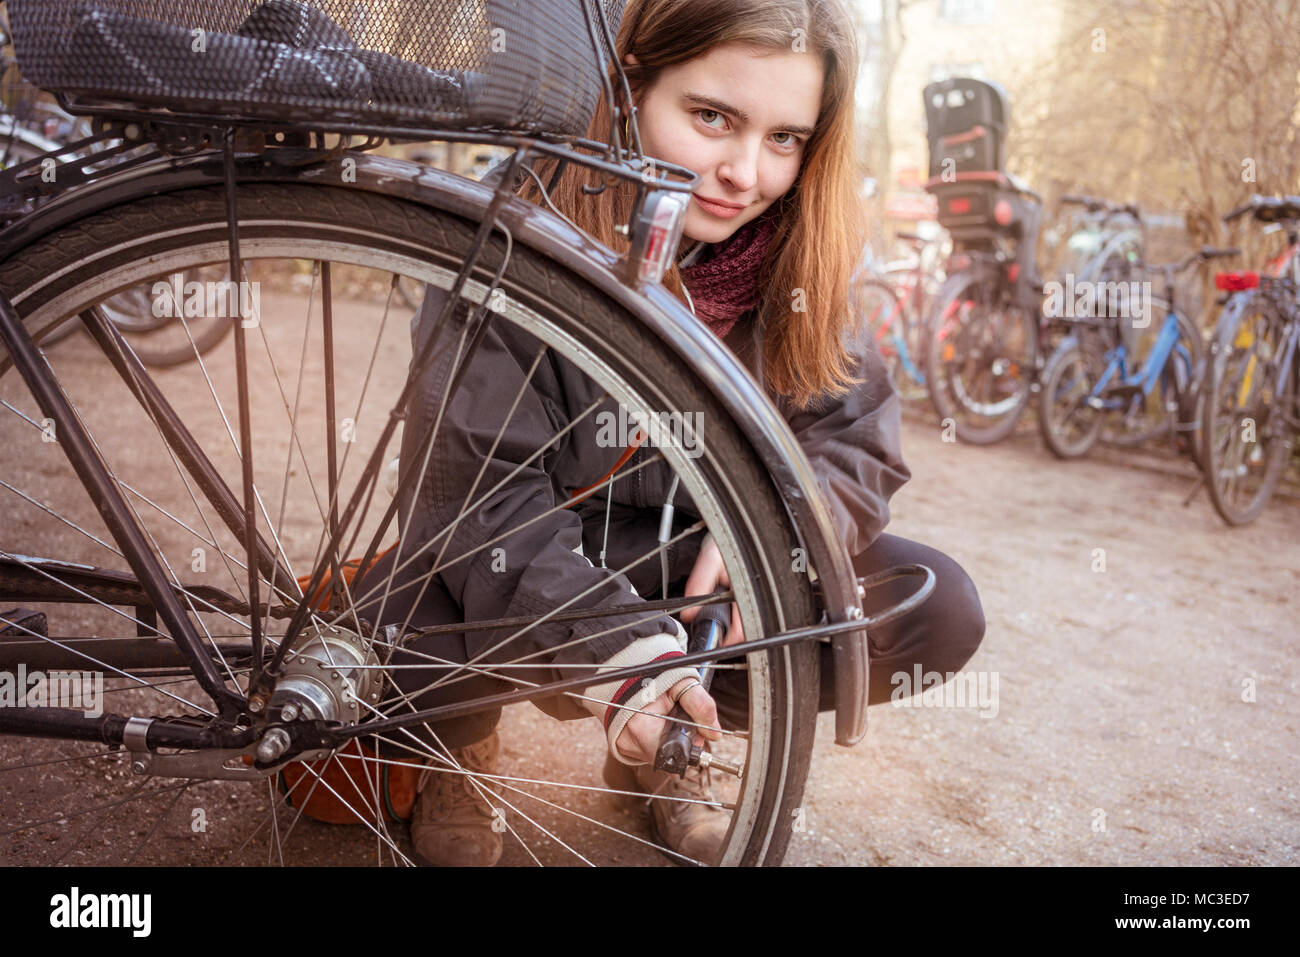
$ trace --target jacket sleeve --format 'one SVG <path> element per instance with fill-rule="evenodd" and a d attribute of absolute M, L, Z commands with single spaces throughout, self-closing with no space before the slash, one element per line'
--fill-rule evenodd
<path fill-rule="evenodd" d="M 500 318 L 493 320 L 469 364 L 456 395 L 443 407 L 442 401 L 464 322 L 453 322 L 440 339 L 432 369 L 426 373 L 404 432 L 401 469 L 423 467 L 426 476 L 416 491 L 399 502 L 399 515 L 410 524 L 403 552 L 409 554 L 417 542 L 437 541 L 423 556 L 430 566 L 437 560 L 440 579 L 468 621 L 525 616 L 540 618 L 559 609 L 576 610 L 634 603 L 640 600 L 626 577 L 593 565 L 583 554 L 581 521 L 573 509 L 555 508 L 568 494 L 551 478 L 557 458 L 564 454 L 566 437 L 554 438 L 569 421 L 552 356 L 548 352 L 528 376 L 540 346 L 537 340 Z M 617 668 L 681 655 L 685 640 L 680 624 L 669 615 L 634 614 L 567 621 L 548 620 L 525 628 L 465 633 L 466 650 L 471 657 L 498 664 L 529 656 L 529 663 L 553 664 L 553 669 L 516 669 L 515 677 L 537 682 L 592 674 L 592 663 Z M 545 708 L 558 717 L 577 717 L 589 712 L 602 718 L 613 742 L 629 715 L 615 707 L 633 693 L 649 693 L 638 681 L 608 683 L 587 688 L 584 699 L 553 699 Z M 418 350 L 445 300 L 445 292 L 430 286 L 413 331 Z M 696 673 L 690 669 L 675 669 L 644 684 L 654 690 Z M 437 428 L 426 467 L 416 451 L 420 437 Z M 594 479 L 618 457 L 613 448 L 609 463 L 593 463 Z"/>
<path fill-rule="evenodd" d="M 808 409 L 787 414 L 787 421 L 814 469 L 820 487 L 830 507 L 835 526 L 850 555 L 858 555 L 874 542 L 889 522 L 889 499 L 912 475 L 903 460 L 901 449 L 901 404 L 890 380 L 884 363 L 868 334 L 857 338 L 848 350 L 857 360 L 856 377 L 862 381 L 841 398 L 825 399 Z"/>

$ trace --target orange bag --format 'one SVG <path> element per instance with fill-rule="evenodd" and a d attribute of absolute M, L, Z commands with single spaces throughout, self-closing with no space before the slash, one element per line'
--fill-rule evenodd
<path fill-rule="evenodd" d="M 390 821 L 409 819 L 416 799 L 420 770 L 413 759 L 402 759 L 400 764 L 373 762 L 374 752 L 355 738 L 330 758 L 312 762 L 295 762 L 286 766 L 279 775 L 281 788 L 289 804 L 313 819 L 328 823 L 345 824 L 369 823 L 377 819 L 376 798 L 385 818 Z"/>
<path fill-rule="evenodd" d="M 420 770 L 413 759 L 402 758 L 400 764 L 380 763 L 372 760 L 376 755 L 356 738 L 329 759 L 307 762 L 295 762 L 286 766 L 279 775 L 281 789 L 291 806 L 300 808 L 308 817 L 328 823 L 349 824 L 368 823 L 376 818 L 376 796 L 386 818 L 391 821 L 409 819 L 416 797 Z M 331 573 L 327 572 L 312 601 L 319 610 L 328 610 Z M 354 559 L 341 564 L 341 574 L 350 587 L 357 575 L 361 560 Z M 299 586 L 305 589 L 309 583 L 310 574 L 299 577 Z M 376 561 L 393 549 L 394 545 L 376 555 Z"/>

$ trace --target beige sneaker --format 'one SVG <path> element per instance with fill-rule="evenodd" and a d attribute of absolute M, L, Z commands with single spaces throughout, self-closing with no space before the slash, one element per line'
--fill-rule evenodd
<path fill-rule="evenodd" d="M 458 773 L 441 773 L 434 767 L 425 772 L 411 818 L 410 830 L 415 860 L 427 866 L 492 866 L 500 859 L 503 849 L 502 834 L 492 829 L 493 809 L 473 785 L 471 777 Z M 495 774 L 499 752 L 499 737 L 494 730 L 490 737 L 467 747 L 450 751 L 453 758 L 464 770 Z"/>
<path fill-rule="evenodd" d="M 656 771 L 648 764 L 630 768 L 607 755 L 603 777 L 610 787 L 622 790 L 637 790 L 656 797 L 649 800 L 651 834 L 655 842 L 697 862 L 711 865 L 717 862 L 731 819 L 730 813 L 722 808 L 694 802 L 717 802 L 711 790 L 708 771 L 692 767 L 684 777 Z M 675 863 L 688 864 L 680 858 L 668 855 Z"/>

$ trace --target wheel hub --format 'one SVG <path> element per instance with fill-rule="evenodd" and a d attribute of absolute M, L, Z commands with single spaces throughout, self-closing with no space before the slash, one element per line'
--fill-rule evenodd
<path fill-rule="evenodd" d="M 362 703 L 372 706 L 378 701 L 382 679 L 378 666 L 380 662 L 371 645 L 355 632 L 332 625 L 320 625 L 305 628 L 286 655 L 283 675 L 276 685 L 270 701 L 272 709 L 280 709 L 281 718 L 336 721 L 349 725 L 356 723 L 368 709 Z"/>

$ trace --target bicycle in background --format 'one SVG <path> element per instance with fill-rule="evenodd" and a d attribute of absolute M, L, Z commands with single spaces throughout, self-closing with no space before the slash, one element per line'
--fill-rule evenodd
<path fill-rule="evenodd" d="M 164 287 L 148 284 L 126 289 L 102 304 L 103 311 L 145 366 L 164 367 L 186 363 L 218 346 L 231 331 L 233 319 L 222 313 L 217 301 L 230 274 L 223 268 L 204 267 L 167 277 Z M 51 169 L 69 175 L 65 165 L 70 159 L 90 157 L 88 146 L 98 138 L 89 119 L 68 114 L 45 93 L 25 82 L 19 74 L 9 37 L 0 20 L 0 76 L 3 80 L 3 98 L 0 102 L 0 199 L 10 197 L 10 203 L 0 205 L 0 225 L 16 220 L 31 209 L 31 205 L 16 202 L 20 180 L 30 182 L 41 178 Z M 84 328 L 76 317 L 51 330 L 41 343 L 47 348 Z"/>
<path fill-rule="evenodd" d="M 1237 526 L 1254 522 L 1265 508 L 1286 468 L 1300 432 L 1300 372 L 1296 369 L 1300 326 L 1300 196 L 1255 197 L 1223 218 L 1226 224 L 1250 215 L 1256 222 L 1280 227 L 1286 234 L 1287 252 L 1271 265 L 1286 267 L 1277 275 L 1262 275 L 1256 271 L 1220 273 L 1215 285 L 1229 294 L 1212 335 L 1201 399 L 1202 442 L 1200 463 L 1213 507 L 1227 524 Z"/>
<path fill-rule="evenodd" d="M 944 428 L 951 428 L 958 439 L 975 444 L 991 444 L 1010 435 L 1028 404 L 1043 360 L 1040 343 L 1048 332 L 1042 324 L 1042 285 L 1037 268 L 1037 245 L 1042 219 L 1043 199 L 1016 176 L 1005 171 L 1006 95 L 999 85 L 971 78 L 957 77 L 930 84 L 923 91 L 930 155 L 928 190 L 937 197 L 939 221 L 952 238 L 953 252 L 947 264 L 947 276 L 931 307 L 924 373 L 930 398 Z"/>
<path fill-rule="evenodd" d="M 1218 258 L 1239 255 L 1240 250 L 1205 248 L 1180 261 L 1144 270 L 1164 277 L 1165 300 L 1149 298 L 1137 307 L 1145 319 L 1140 325 L 1155 332 L 1150 348 L 1139 354 L 1131 349 L 1123 332 L 1135 326 L 1134 316 L 1100 309 L 1086 315 L 1061 318 L 1073 331 L 1056 348 L 1044 368 L 1039 403 L 1039 426 L 1046 446 L 1060 459 L 1083 457 L 1098 440 L 1107 421 L 1118 420 L 1122 444 L 1133 445 L 1171 436 L 1178 450 L 1195 458 L 1198 392 L 1202 375 L 1204 349 L 1199 329 L 1176 307 L 1176 276 L 1192 266 Z"/>
<path fill-rule="evenodd" d="M 854 286 L 862 315 L 889 370 L 895 389 L 904 401 L 923 399 L 927 396 L 924 351 L 928 338 L 927 320 L 930 303 L 941 281 L 938 264 L 932 255 L 938 248 L 938 244 L 915 233 L 898 232 L 896 238 L 911 247 L 913 254 L 909 259 L 896 260 L 873 269 L 860 269 Z"/>
<path fill-rule="evenodd" d="M 1061 206 L 1082 207 L 1070 217 L 1064 255 L 1056 270 L 1057 276 L 1075 275 L 1078 279 L 1094 281 L 1127 279 L 1143 260 L 1145 243 L 1141 211 L 1134 204 L 1120 204 L 1089 195 L 1068 194 L 1061 197 Z"/>

